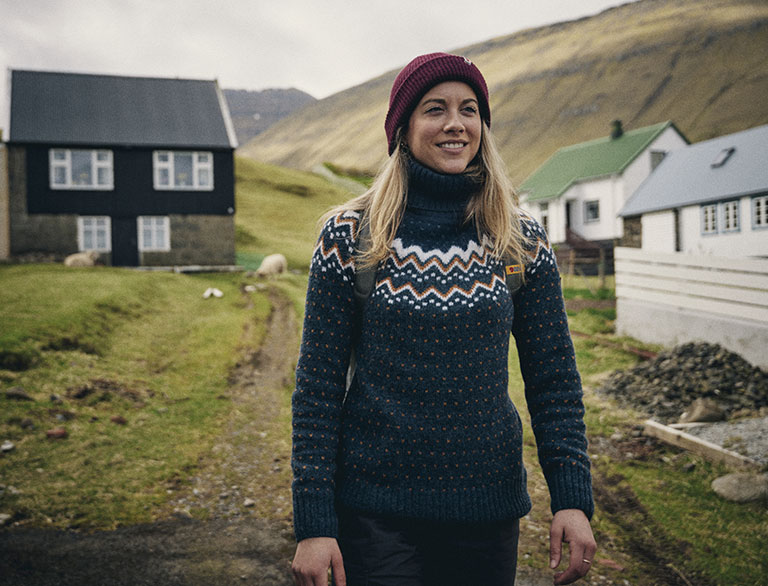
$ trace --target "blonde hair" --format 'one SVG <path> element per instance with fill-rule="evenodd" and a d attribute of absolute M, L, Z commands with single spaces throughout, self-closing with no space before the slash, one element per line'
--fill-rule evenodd
<path fill-rule="evenodd" d="M 467 205 L 465 221 L 473 221 L 479 237 L 486 236 L 490 243 L 490 254 L 499 259 L 512 258 L 516 263 L 524 265 L 528 259 L 519 218 L 518 197 L 507 176 L 504 163 L 487 125 L 483 123 L 479 153 L 467 169 L 466 173 L 477 178 L 481 188 Z M 409 151 L 403 140 L 403 131 L 401 127 L 396 134 L 395 149 L 376 176 L 372 185 L 365 193 L 327 212 L 319 222 L 323 226 L 330 218 L 347 211 L 354 211 L 361 214 L 361 220 L 368 225 L 370 236 L 370 245 L 357 260 L 363 266 L 377 265 L 389 255 L 392 243 L 402 220 L 407 203 Z"/>

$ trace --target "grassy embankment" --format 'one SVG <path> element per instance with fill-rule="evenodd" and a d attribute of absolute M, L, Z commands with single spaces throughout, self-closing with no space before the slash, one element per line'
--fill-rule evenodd
<path fill-rule="evenodd" d="M 18 488 L 18 496 L 5 491 L 0 510 L 37 525 L 104 527 L 152 519 L 152 509 L 164 500 L 168 482 L 190 470 L 217 432 L 229 406 L 222 394 L 226 391 L 228 370 L 233 367 L 242 345 L 258 345 L 270 304 L 262 294 L 253 294 L 253 309 L 249 311 L 232 275 L 187 276 L 173 274 L 143 273 L 107 268 L 84 270 L 55 266 L 30 265 L 0 267 L 0 303 L 3 327 L 0 350 L 8 368 L 1 373 L 2 388 L 21 387 L 34 401 L 1 400 L 0 437 L 14 443 L 17 448 L 0 460 L 0 483 Z M 202 299 L 202 292 L 211 285 L 224 291 L 223 299 Z M 47 439 L 47 430 L 65 428 L 69 437 L 63 440 Z M 243 339 L 244 323 L 251 320 L 248 339 Z"/>
<path fill-rule="evenodd" d="M 15 520 L 38 526 L 100 528 L 151 520 L 166 502 L 168 486 L 191 476 L 230 416 L 232 406 L 226 398 L 227 378 L 243 347 L 259 345 L 270 303 L 264 293 L 252 293 L 253 309 L 246 309 L 247 300 L 239 291 L 243 275 L 203 275 L 149 274 L 115 269 L 77 270 L 38 265 L 0 267 L 0 356 L 10 361 L 0 373 L 0 390 L 20 386 L 36 400 L 32 402 L 0 399 L 0 441 L 12 440 L 17 448 L 0 459 L 0 484 L 17 488 L 18 495 L 6 489 L 0 496 L 0 513 L 12 513 Z M 622 571 L 597 563 L 594 572 L 636 584 L 653 584 L 645 572 L 660 561 L 647 551 L 665 554 L 661 562 L 688 576 L 700 576 L 715 584 L 758 584 L 766 575 L 763 553 L 768 521 L 764 507 L 723 502 L 710 491 L 709 482 L 724 470 L 677 450 L 654 447 L 641 457 L 616 459 L 593 448 L 596 479 L 603 493 L 622 497 L 598 508 L 593 523 L 601 548 L 598 558 L 610 560 L 626 568 Z M 238 253 L 255 262 L 266 253 L 284 252 L 291 268 L 305 269 L 315 240 L 317 217 L 327 208 L 347 198 L 321 178 L 238 159 Z M 638 343 L 617 338 L 612 334 L 613 309 L 587 309 L 570 316 L 572 330 L 591 335 L 574 337 L 578 361 L 586 386 L 587 427 L 595 445 L 617 433 L 627 438 L 641 416 L 617 408 L 591 391 L 606 372 L 635 365 L 638 356 L 620 348 Z M 535 445 L 528 429 L 525 449 L 535 510 L 524 523 L 521 562 L 546 568 L 548 505 L 546 488 L 535 463 Z M 275 282 L 290 298 L 301 314 L 306 276 L 290 275 Z M 610 292 L 592 293 L 580 280 L 566 281 L 566 297 L 610 297 Z M 513 352 L 511 393 L 518 406 L 525 404 Z M 48 440 L 45 431 L 62 425 L 70 434 L 67 440 Z M 223 290 L 224 298 L 203 300 L 200 294 L 211 285 Z M 111 416 L 123 416 L 127 424 L 112 423 Z"/>

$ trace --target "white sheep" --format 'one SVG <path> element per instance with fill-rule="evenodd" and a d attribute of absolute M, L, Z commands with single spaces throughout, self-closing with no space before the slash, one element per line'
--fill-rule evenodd
<path fill-rule="evenodd" d="M 87 251 L 68 255 L 64 261 L 65 266 L 72 267 L 94 267 L 99 257 L 99 253 L 95 251 Z"/>
<path fill-rule="evenodd" d="M 272 254 L 265 257 L 256 272 L 256 276 L 260 278 L 267 277 L 272 277 L 287 272 L 287 261 L 284 255 L 280 254 Z"/>

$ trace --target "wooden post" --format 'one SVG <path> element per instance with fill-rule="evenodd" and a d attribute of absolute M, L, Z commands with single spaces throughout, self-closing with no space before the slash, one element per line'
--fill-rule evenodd
<path fill-rule="evenodd" d="M 576 257 L 575 249 L 571 248 L 569 252 L 569 269 L 568 274 L 572 277 L 575 273 L 575 255 Z"/>
<path fill-rule="evenodd" d="M 606 253 L 604 248 L 600 246 L 599 253 L 598 271 L 599 283 L 599 290 L 605 289 L 606 283 Z"/>

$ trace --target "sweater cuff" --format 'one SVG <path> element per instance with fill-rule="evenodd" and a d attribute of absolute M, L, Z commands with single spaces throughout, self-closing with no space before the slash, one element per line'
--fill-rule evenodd
<path fill-rule="evenodd" d="M 293 503 L 293 520 L 295 537 L 297 542 L 311 537 L 338 537 L 338 522 L 332 494 L 305 495 L 298 497 L 294 494 Z"/>
<path fill-rule="evenodd" d="M 592 491 L 591 478 L 590 472 L 580 467 L 572 466 L 570 470 L 558 471 L 548 482 L 551 500 L 551 510 L 553 514 L 560 510 L 569 509 L 578 509 L 583 511 L 590 521 L 594 512 L 594 504 Z"/>

